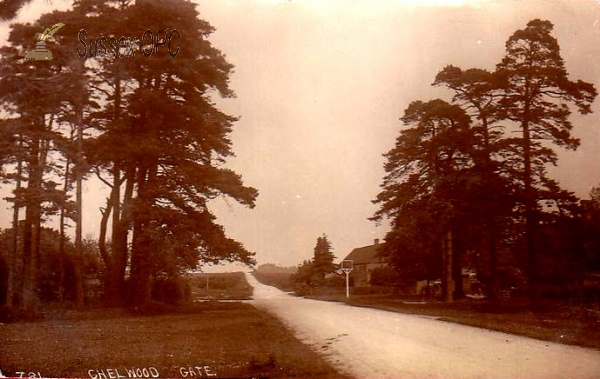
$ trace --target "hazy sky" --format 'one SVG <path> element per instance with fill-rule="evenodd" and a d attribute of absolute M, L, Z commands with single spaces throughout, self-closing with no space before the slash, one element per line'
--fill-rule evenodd
<path fill-rule="evenodd" d="M 379 191 L 383 173 L 384 153 L 391 149 L 402 124 L 398 119 L 411 101 L 440 97 L 450 100 L 449 92 L 429 86 L 438 71 L 449 64 L 493 70 L 504 54 L 504 43 L 511 34 L 534 18 L 547 19 L 555 24 L 554 36 L 558 39 L 571 79 L 592 82 L 600 89 L 600 2 L 594 0 L 494 1 L 291 0 L 198 0 L 200 15 L 217 29 L 210 39 L 236 67 L 230 85 L 237 95 L 235 99 L 215 100 L 222 110 L 240 117 L 231 136 L 236 155 L 227 165 L 243 176 L 245 183 L 258 189 L 260 193 L 255 209 L 247 209 L 231 201 L 217 200 L 212 203 L 215 213 L 230 235 L 257 253 L 257 262 L 295 265 L 312 256 L 317 237 L 325 233 L 332 243 L 335 255 L 341 259 L 353 248 L 370 244 L 374 238 L 384 238 L 387 228 L 367 220 L 378 208 L 371 203 Z M 565 187 L 586 198 L 591 186 L 600 184 L 600 99 L 594 103 L 594 114 L 585 117 L 573 116 L 575 134 L 583 140 L 577 152 L 559 152 L 559 167 L 551 172 Z M 85 193 L 86 209 L 84 233 L 98 234 L 99 208 L 88 204 L 104 204 L 104 196 L 90 184 Z M 61 3 L 42 0 L 33 7 L 58 7 Z M 0 41 L 6 37 L 5 23 L 0 29 Z M 23 18 L 33 17 L 30 9 L 21 13 Z"/>

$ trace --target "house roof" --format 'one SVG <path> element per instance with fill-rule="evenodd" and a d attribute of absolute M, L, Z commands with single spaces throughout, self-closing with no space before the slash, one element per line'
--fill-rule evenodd
<path fill-rule="evenodd" d="M 350 253 L 344 260 L 353 260 L 354 265 L 360 264 L 375 263 L 382 263 L 384 262 L 383 258 L 377 255 L 381 248 L 382 248 L 382 244 L 376 244 L 353 249 Z"/>

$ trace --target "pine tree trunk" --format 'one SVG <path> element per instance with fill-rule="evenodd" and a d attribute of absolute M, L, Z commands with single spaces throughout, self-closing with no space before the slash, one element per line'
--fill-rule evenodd
<path fill-rule="evenodd" d="M 40 160 L 40 139 L 34 135 L 30 143 L 30 147 L 28 165 L 29 178 L 26 193 L 25 217 L 23 235 L 23 272 L 22 305 L 26 308 L 36 307 L 39 303 L 38 288 L 37 289 L 39 246 L 39 236 L 41 220 L 41 208 L 40 210 L 42 187 L 42 178 L 43 172 Z"/>
<path fill-rule="evenodd" d="M 5 305 L 8 307 L 12 307 L 14 303 L 16 284 L 15 282 L 17 266 L 18 242 L 18 237 L 19 229 L 18 225 L 19 213 L 19 206 L 15 197 L 15 204 L 14 202 L 12 229 L 13 229 L 12 244 L 8 265 L 7 280 L 7 284 Z"/>
<path fill-rule="evenodd" d="M 85 298 L 84 278 L 82 264 L 83 261 L 82 224 L 83 200 L 82 191 L 84 167 L 83 146 L 83 125 L 84 97 L 85 85 L 83 77 L 83 63 L 76 66 L 81 76 L 79 79 L 81 83 L 77 97 L 75 109 L 77 119 L 76 123 L 77 133 L 76 156 L 77 162 L 75 168 L 76 194 L 76 219 L 75 242 L 75 258 L 74 267 L 76 304 L 79 309 L 84 308 Z"/>
<path fill-rule="evenodd" d="M 529 292 L 530 303 L 533 308 L 537 308 L 541 302 L 537 275 L 537 267 L 534 236 L 536 232 L 535 203 L 535 197 L 533 191 L 532 181 L 531 154 L 531 140 L 529 124 L 529 102 L 526 102 L 524 109 L 523 121 L 521 125 L 523 134 L 524 179 L 525 202 L 525 244 L 527 255 L 527 268 Z"/>
<path fill-rule="evenodd" d="M 453 303 L 454 282 L 452 273 L 453 263 L 453 240 L 452 231 L 448 230 L 444 237 L 444 241 L 443 245 L 444 249 L 443 278 L 443 294 L 445 302 L 449 303 Z"/>
<path fill-rule="evenodd" d="M 499 300 L 499 295 L 500 287 L 498 275 L 497 239 L 496 229 L 497 225 L 494 212 L 486 214 L 486 225 L 488 241 L 487 241 L 490 257 L 490 277 L 488 293 L 493 304 L 497 304 Z M 484 188 L 487 192 L 491 187 L 491 179 L 494 175 L 492 164 L 492 159 L 490 155 L 491 149 L 490 143 L 489 126 L 487 119 L 482 108 L 478 108 L 480 114 L 483 128 L 484 146 L 484 155 L 483 160 L 484 164 L 483 173 L 483 178 Z M 485 200 L 492 205 L 493 198 L 488 198 Z"/>
<path fill-rule="evenodd" d="M 493 304 L 497 305 L 499 303 L 499 299 L 500 285 L 498 275 L 498 254 L 496 244 L 495 232 L 491 229 L 489 238 L 490 262 L 490 277 L 488 293 Z"/>
<path fill-rule="evenodd" d="M 462 243 L 456 243 L 457 238 L 455 237 L 452 244 L 452 275 L 454 283 L 453 298 L 455 300 L 461 299 L 465 297 L 463 281 L 462 270 Z"/>
<path fill-rule="evenodd" d="M 127 299 L 127 292 L 125 276 L 129 254 L 128 253 L 128 233 L 131 216 L 131 202 L 133 194 L 135 171 L 133 168 L 129 168 L 125 174 L 125 178 L 121 177 L 121 169 L 116 164 L 113 168 L 113 184 L 110 198 L 101 223 L 100 237 L 100 250 L 106 265 L 107 271 L 104 286 L 106 302 L 110 305 L 123 305 Z M 107 224 L 112 209 L 112 216 L 111 255 L 106 252 L 105 240 Z M 121 186 L 125 181 L 125 191 L 122 205 L 121 202 Z"/>
<path fill-rule="evenodd" d="M 17 291 L 17 285 L 16 281 L 18 269 L 18 257 L 19 251 L 18 247 L 19 237 L 19 217 L 21 200 L 19 199 L 21 187 L 22 163 L 21 159 L 19 157 L 17 164 L 17 172 L 14 203 L 13 207 L 13 211 L 12 230 L 13 228 L 12 244 L 10 260 L 8 266 L 7 290 L 6 297 L 6 307 L 12 307 L 15 303 Z"/>
<path fill-rule="evenodd" d="M 138 194 L 137 198 L 136 209 L 133 225 L 131 271 L 132 292 L 134 304 L 139 305 L 146 304 L 149 300 L 149 274 L 147 266 L 148 257 L 146 256 L 147 248 L 144 234 L 145 230 L 145 223 L 142 219 L 143 208 L 147 207 L 146 194 L 146 189 L 148 169 L 146 163 L 140 167 L 136 181 Z"/>
<path fill-rule="evenodd" d="M 126 286 L 125 276 L 128 257 L 127 245 L 128 231 L 128 205 L 132 199 L 134 178 L 132 169 L 128 170 L 123 178 L 121 174 L 121 162 L 113 162 L 112 172 L 113 180 L 111 194 L 101 224 L 101 231 L 100 248 L 108 271 L 104 279 L 105 297 L 109 305 L 122 305 L 126 299 Z M 121 110 L 121 80 L 117 69 L 114 78 L 115 91 L 112 122 L 116 124 L 120 120 Z M 107 224 L 112 209 L 112 218 L 111 257 L 106 251 L 105 240 Z M 126 190 L 122 205 L 121 203 L 121 187 L 126 180 Z"/>
<path fill-rule="evenodd" d="M 61 260 L 60 265 L 58 302 L 62 303 L 64 299 L 65 287 L 64 279 L 65 277 L 65 262 L 66 252 L 65 248 L 66 240 L 65 226 L 66 220 L 66 204 L 62 204 L 61 210 L 60 211 L 59 228 L 60 239 L 59 244 L 59 256 Z M 69 185 L 70 167 L 71 162 L 68 158 L 65 165 L 65 171 L 63 189 L 64 193 L 67 194 L 69 189 Z"/>
<path fill-rule="evenodd" d="M 144 227 L 142 222 L 138 220 L 134 222 L 132 246 L 132 274 L 131 272 L 133 303 L 136 305 L 143 305 L 148 303 L 151 298 L 150 273 L 148 265 L 148 251 L 149 251 L 144 234 Z"/>

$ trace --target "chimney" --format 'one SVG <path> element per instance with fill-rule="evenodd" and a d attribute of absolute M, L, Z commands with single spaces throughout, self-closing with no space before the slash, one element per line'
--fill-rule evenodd
<path fill-rule="evenodd" d="M 374 240 L 374 245 L 379 245 L 379 239 L 377 238 L 375 239 Z"/>

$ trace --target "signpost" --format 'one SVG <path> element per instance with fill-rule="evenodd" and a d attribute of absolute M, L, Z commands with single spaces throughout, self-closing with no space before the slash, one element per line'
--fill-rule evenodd
<path fill-rule="evenodd" d="M 349 275 L 350 273 L 353 269 L 353 260 L 343 260 L 341 264 L 341 266 L 340 270 L 345 273 L 346 277 L 346 298 L 349 298 Z"/>

